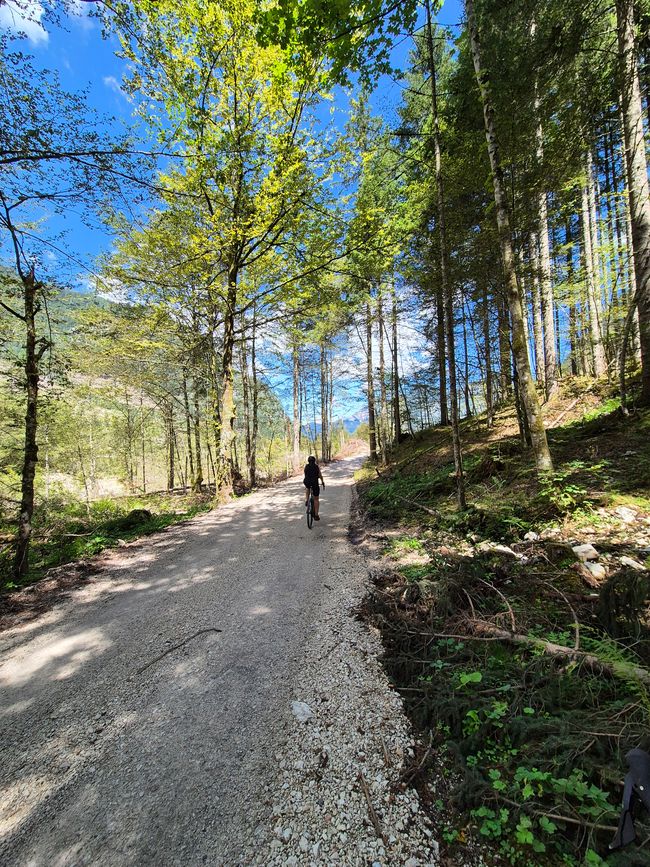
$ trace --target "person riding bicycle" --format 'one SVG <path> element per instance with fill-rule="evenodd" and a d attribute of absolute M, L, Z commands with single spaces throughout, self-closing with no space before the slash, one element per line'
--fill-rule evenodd
<path fill-rule="evenodd" d="M 319 496 L 320 492 L 319 483 L 319 479 L 322 483 L 323 488 L 325 488 L 323 476 L 314 456 L 309 456 L 308 461 L 304 469 L 304 484 L 306 489 L 305 500 L 305 506 L 308 506 L 310 489 L 313 491 L 314 501 L 314 519 L 319 521 Z"/>

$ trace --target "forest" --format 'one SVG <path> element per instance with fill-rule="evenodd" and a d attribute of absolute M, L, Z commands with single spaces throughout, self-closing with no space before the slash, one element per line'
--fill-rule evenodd
<path fill-rule="evenodd" d="M 647 442 L 650 419 L 650 0 L 467 0 L 463 2 L 319 0 L 101 0 L 6 0 L 1 4 L 0 264 L 0 584 L 8 592 L 40 579 L 51 569 L 169 525 L 300 471 L 308 453 L 326 462 L 365 442 L 370 461 L 357 482 L 367 521 L 411 528 L 386 556 L 427 553 L 426 561 L 393 569 L 372 612 L 391 650 L 395 683 L 418 694 L 460 676 L 435 738 L 454 743 L 466 780 L 458 805 L 509 863 L 650 863 L 603 860 L 597 852 L 616 818 L 612 767 L 647 734 L 650 471 Z M 575 653 L 552 686 L 514 650 L 490 678 L 485 641 L 522 635 L 524 612 L 546 604 L 550 609 L 523 631 L 546 645 L 585 647 L 604 687 L 592 676 L 577 699 L 576 726 L 594 734 L 580 771 L 572 772 L 579 748 L 571 741 L 564 776 L 513 764 L 501 751 L 521 737 L 529 716 L 542 730 L 554 715 L 570 717 L 561 681 L 577 663 Z M 76 15 L 100 28 L 122 70 L 119 92 L 130 108 L 128 123 L 103 115 L 83 85 L 69 90 L 27 36 L 42 27 L 70 33 Z M 617 507 L 635 518 L 615 550 L 634 562 L 613 590 L 588 557 L 570 574 L 564 558 Z M 444 646 L 433 663 L 414 635 L 435 620 Z M 523 571 L 519 543 L 543 546 L 535 576 Z M 410 710 L 417 725 L 434 730 L 426 697 Z M 597 619 L 588 596 L 599 596 L 621 616 Z M 587 776 L 599 762 L 611 765 L 608 779 L 589 789 Z M 510 550 L 487 550 L 468 565 L 467 539 Z M 102 234 L 101 251 L 90 255 L 81 226 Z M 467 692 L 482 680 L 490 699 L 478 708 Z M 511 719 L 498 679 L 519 696 Z M 433 562 L 446 587 L 431 602 Z M 448 845 L 462 845 L 464 832 L 449 826 Z M 474 742 L 489 728 L 491 757 Z M 467 794 L 471 780 L 495 800 Z M 568 802 L 557 813 L 548 798 Z"/>

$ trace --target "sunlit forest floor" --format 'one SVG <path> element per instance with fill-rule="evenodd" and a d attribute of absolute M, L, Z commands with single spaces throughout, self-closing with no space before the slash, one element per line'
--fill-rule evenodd
<path fill-rule="evenodd" d="M 553 476 L 537 480 L 529 453 L 522 450 L 514 407 L 503 407 L 489 431 L 484 417 L 468 420 L 462 425 L 469 510 L 456 510 L 450 429 L 434 428 L 402 443 L 386 467 L 366 467 L 359 476 L 361 536 L 373 563 L 374 588 L 363 613 L 381 631 L 386 649 L 385 663 L 422 740 L 410 777 L 436 818 L 450 864 L 488 863 L 539 865 L 567 864 L 650 865 L 648 848 L 631 846 L 618 853 L 607 852 L 618 823 L 626 754 L 633 747 L 650 748 L 650 411 L 634 411 L 625 419 L 608 384 L 570 379 L 544 408 L 555 465 Z M 641 844 L 650 835 L 650 827 L 638 820 L 636 837 Z"/>

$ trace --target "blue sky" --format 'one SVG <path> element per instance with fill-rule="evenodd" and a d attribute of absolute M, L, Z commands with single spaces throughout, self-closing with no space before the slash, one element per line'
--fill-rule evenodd
<path fill-rule="evenodd" d="M 18 40 L 16 46 L 33 54 L 36 65 L 58 71 L 65 90 L 74 91 L 87 90 L 89 105 L 108 118 L 110 127 L 121 129 L 131 124 L 132 106 L 119 87 L 126 63 L 115 55 L 116 39 L 103 39 L 100 24 L 88 14 L 93 5 L 79 0 L 67 0 L 69 9 L 79 14 L 64 15 L 61 28 L 41 21 L 41 8 L 38 0 L 27 0 L 32 20 L 19 19 L 10 4 L 0 6 L 0 28 L 14 31 L 19 27 L 27 31 L 27 38 Z M 75 257 L 91 270 L 98 255 L 111 247 L 110 233 L 98 223 L 95 228 L 90 228 L 71 215 L 66 227 Z M 388 123 L 393 123 L 400 100 L 400 85 L 390 78 L 384 76 L 372 97 L 373 109 L 385 115 Z M 455 25 L 461 20 L 462 0 L 447 0 L 438 16 L 438 21 L 444 25 Z M 398 40 L 393 56 L 394 66 L 403 66 L 413 43 L 408 36 Z M 66 277 L 81 288 L 86 282 L 79 268 L 60 262 Z M 348 99 L 340 92 L 335 100 L 337 123 L 343 124 Z M 52 221 L 49 230 L 58 231 L 62 228 Z M 325 111 L 329 116 L 329 103 Z"/>

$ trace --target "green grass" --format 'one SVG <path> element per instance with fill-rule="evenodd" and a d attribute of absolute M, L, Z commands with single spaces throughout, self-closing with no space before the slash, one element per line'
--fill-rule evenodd
<path fill-rule="evenodd" d="M 0 535 L 5 540 L 0 552 L 0 586 L 5 590 L 13 590 L 40 580 L 50 568 L 68 563 L 89 558 L 103 550 L 161 530 L 174 524 L 187 520 L 212 507 L 212 500 L 205 496 L 157 494 L 146 496 L 99 500 L 90 504 L 90 515 L 83 503 L 53 502 L 36 510 L 34 515 L 32 543 L 30 549 L 30 571 L 18 585 L 11 577 L 13 547 L 11 541 L 15 528 L 10 523 L 0 527 Z M 143 516 L 137 521 L 125 520 L 133 510 L 146 510 L 152 514 L 149 518 Z"/>

